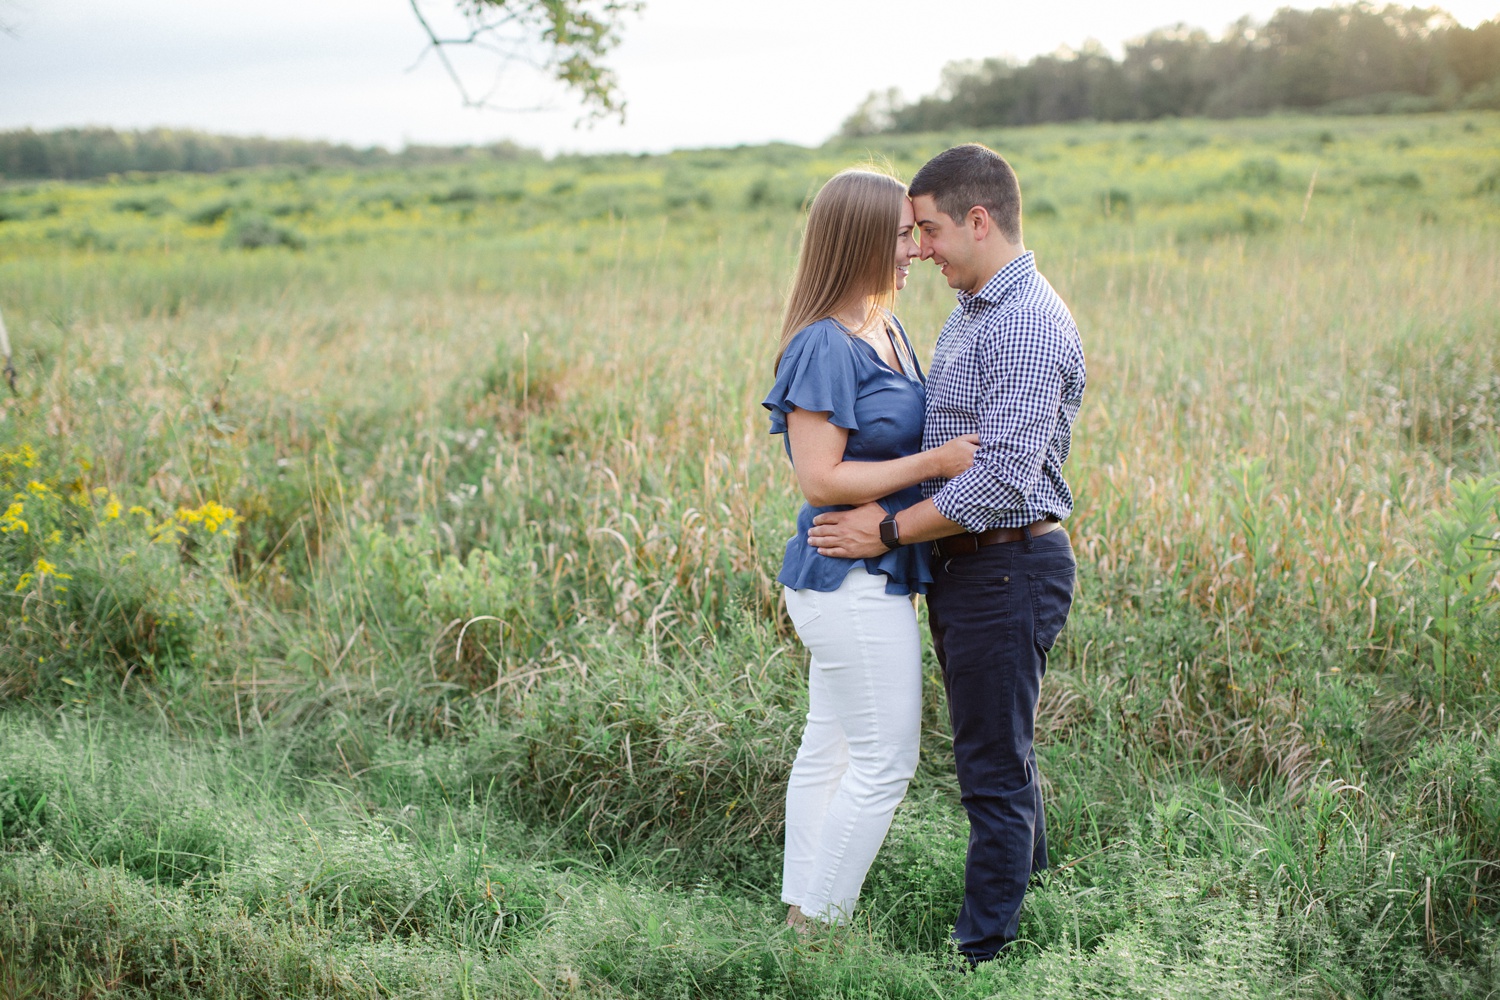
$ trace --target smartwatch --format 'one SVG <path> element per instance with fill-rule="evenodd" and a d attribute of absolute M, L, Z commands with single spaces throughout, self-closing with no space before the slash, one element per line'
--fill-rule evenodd
<path fill-rule="evenodd" d="M 895 513 L 888 513 L 881 521 L 879 527 L 879 534 L 881 542 L 889 549 L 895 549 L 901 545 L 899 529 Z"/>

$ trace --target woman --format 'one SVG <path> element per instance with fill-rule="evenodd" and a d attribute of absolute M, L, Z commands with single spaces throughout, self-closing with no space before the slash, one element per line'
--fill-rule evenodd
<path fill-rule="evenodd" d="M 920 450 L 924 402 L 923 377 L 910 343 L 889 309 L 919 248 L 913 238 L 913 212 L 900 181 L 870 170 L 847 170 L 828 181 L 812 202 L 783 327 L 774 385 L 763 404 L 770 410 L 771 432 L 782 434 L 806 503 L 802 507 L 779 574 L 793 626 L 811 654 L 809 714 L 787 791 L 783 901 L 790 905 L 787 923 L 803 931 L 809 920 L 837 924 L 848 917 L 914 770 L 918 751 L 921 682 L 919 641 L 912 597 L 931 580 L 922 546 L 897 547 L 877 558 L 857 560 L 821 556 L 808 543 L 807 532 L 818 513 L 877 500 L 890 514 L 918 501 L 923 479 L 955 476 L 970 466 L 978 438 L 958 438 L 926 453 Z"/>

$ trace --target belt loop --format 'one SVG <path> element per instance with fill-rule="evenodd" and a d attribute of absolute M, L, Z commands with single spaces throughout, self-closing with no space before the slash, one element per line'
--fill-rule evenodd
<path fill-rule="evenodd" d="M 1028 554 L 1033 552 L 1033 536 L 1030 524 L 1021 527 L 1025 543 L 1025 550 Z"/>

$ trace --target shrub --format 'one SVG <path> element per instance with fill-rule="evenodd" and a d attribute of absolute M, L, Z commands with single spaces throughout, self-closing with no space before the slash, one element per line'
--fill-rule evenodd
<path fill-rule="evenodd" d="M 1282 172 L 1280 162 L 1274 157 L 1244 159 L 1236 169 L 1225 175 L 1223 185 L 1228 188 L 1243 190 L 1256 190 L 1279 187 L 1282 182 Z"/>
<path fill-rule="evenodd" d="M 1133 218 L 1132 197 L 1129 191 L 1117 188 L 1111 188 L 1098 194 L 1097 198 L 1101 213 L 1106 217 L 1113 217 L 1128 220 Z"/>
<path fill-rule="evenodd" d="M 1492 733 L 1475 738 L 1455 735 L 1421 743 L 1414 752 L 1406 774 L 1404 794 L 1400 796 L 1424 837 L 1439 838 L 1452 835 L 1466 845 L 1466 853 L 1480 863 L 1482 872 L 1492 879 L 1500 876 L 1500 744 Z"/>
<path fill-rule="evenodd" d="M 188 213 L 186 220 L 190 225 L 205 226 L 214 226 L 225 218 L 234 210 L 235 206 L 233 202 L 226 200 L 219 200 Z"/>
<path fill-rule="evenodd" d="M 181 508 L 162 519 L 140 505 L 128 509 L 108 487 L 87 487 L 83 474 L 39 473 L 39 453 L 25 444 L 13 451 L 0 453 L 0 498 L 9 497 L 0 516 L 0 622 L 6 627 L 0 655 L 11 667 L 0 678 L 0 697 L 20 696 L 37 686 L 55 690 L 58 685 L 85 689 L 108 676 L 111 686 L 137 673 L 146 678 L 195 660 L 203 638 L 215 628 L 224 611 L 228 567 L 239 519 L 233 510 L 210 501 L 197 508 Z"/>
<path fill-rule="evenodd" d="M 1027 203 L 1025 210 L 1026 216 L 1030 218 L 1056 218 L 1059 213 L 1055 205 L 1049 200 L 1045 198 L 1038 198 Z"/>
<path fill-rule="evenodd" d="M 161 216 L 172 209 L 172 203 L 164 197 L 158 196 L 149 199 L 138 196 L 117 200 L 113 206 L 115 212 L 128 213 L 136 213 L 154 217 Z"/>
<path fill-rule="evenodd" d="M 224 247 L 234 249 L 254 249 L 281 246 L 296 250 L 305 248 L 307 240 L 293 229 L 273 223 L 268 216 L 257 214 L 237 215 L 231 222 L 224 239 Z"/>
<path fill-rule="evenodd" d="M 431 203 L 436 205 L 455 204 L 471 204 L 481 200 L 481 195 L 476 188 L 468 184 L 459 184 L 445 192 L 440 192 L 432 194 L 429 199 Z"/>

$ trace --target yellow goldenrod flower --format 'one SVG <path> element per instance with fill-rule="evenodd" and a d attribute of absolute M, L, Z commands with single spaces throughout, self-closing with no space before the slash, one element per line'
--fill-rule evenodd
<path fill-rule="evenodd" d="M 10 533 L 18 530 L 25 534 L 29 534 L 29 525 L 22 517 L 24 510 L 23 503 L 16 502 L 11 504 L 0 518 L 0 533 Z"/>
<path fill-rule="evenodd" d="M 119 518 L 121 512 L 122 506 L 118 499 L 111 495 L 108 503 L 105 505 L 104 512 L 106 519 L 112 520 Z"/>
<path fill-rule="evenodd" d="M 179 508 L 176 516 L 181 525 L 202 524 L 209 533 L 217 533 L 222 526 L 236 524 L 239 519 L 235 511 L 214 501 L 208 501 L 196 509 Z"/>
<path fill-rule="evenodd" d="M 202 508 L 204 515 L 204 523 L 211 533 L 217 533 L 220 527 L 226 525 L 231 525 L 238 520 L 236 513 L 233 509 L 211 501 Z"/>
<path fill-rule="evenodd" d="M 31 446 L 23 444 L 16 452 L 0 452 L 0 467 L 7 466 L 18 466 L 29 469 L 35 466 L 37 455 Z"/>
<path fill-rule="evenodd" d="M 56 565 L 43 558 L 38 558 L 36 565 L 36 570 L 39 582 L 48 577 L 61 580 L 69 580 L 73 577 L 69 574 L 59 572 Z"/>
<path fill-rule="evenodd" d="M 12 593 L 21 593 L 28 587 L 32 579 L 32 574 L 28 573 L 23 573 L 19 579 Z"/>
<path fill-rule="evenodd" d="M 27 485 L 27 490 L 34 495 L 38 497 L 44 497 L 48 494 L 49 490 L 46 484 L 35 480 L 30 480 Z"/>
<path fill-rule="evenodd" d="M 48 535 L 46 540 L 48 544 L 57 544 L 61 542 L 62 538 L 62 533 L 60 529 L 55 529 Z"/>

